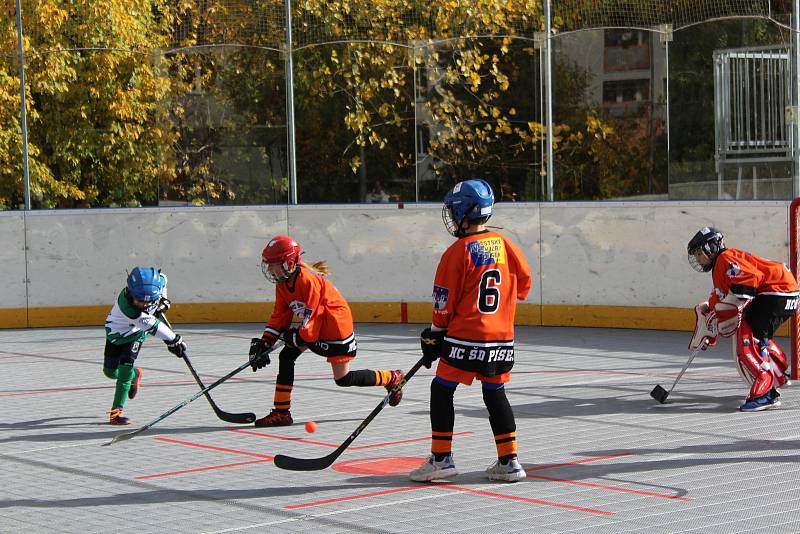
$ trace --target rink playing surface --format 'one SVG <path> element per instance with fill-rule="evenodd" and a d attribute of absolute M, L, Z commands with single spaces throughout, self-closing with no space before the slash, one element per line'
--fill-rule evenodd
<path fill-rule="evenodd" d="M 105 447 L 114 435 L 141 427 L 200 390 L 182 361 L 169 354 L 161 341 L 148 338 L 136 364 L 144 368 L 141 394 L 125 406 L 133 425 L 113 428 L 106 423 L 115 384 L 102 375 L 103 328 L 0 330 L 0 532 L 188 532 L 290 532 L 339 533 L 516 532 L 657 533 L 800 532 L 800 410 L 800 385 L 784 389 L 781 408 L 756 414 L 736 411 L 748 391 L 734 369 L 728 340 L 698 356 L 663 406 L 648 395 L 657 383 L 668 389 L 688 357 L 688 332 L 526 327 L 517 329 L 516 362 L 507 394 L 515 410 L 521 461 L 529 477 L 515 484 L 489 482 L 483 474 L 496 455 L 479 383 L 456 390 L 454 456 L 460 475 L 442 484 L 413 483 L 406 475 L 427 457 L 430 445 L 428 401 L 432 370 L 423 369 L 407 384 L 401 405 L 386 408 L 329 470 L 290 473 L 272 465 L 276 453 L 315 458 L 332 452 L 385 396 L 382 388 L 337 388 L 325 360 L 307 352 L 298 361 L 292 408 L 294 426 L 266 429 L 232 425 L 219 420 L 202 397 L 132 440 Z M 250 338 L 261 334 L 262 324 L 175 325 L 187 342 L 192 362 L 207 385 L 246 362 Z M 359 353 L 351 368 L 410 368 L 420 356 L 418 336 L 424 325 L 358 324 Z M 278 361 L 255 374 L 248 369 L 211 392 L 223 411 L 267 414 L 271 406 Z M 303 423 L 314 420 L 319 428 L 307 434 Z"/>

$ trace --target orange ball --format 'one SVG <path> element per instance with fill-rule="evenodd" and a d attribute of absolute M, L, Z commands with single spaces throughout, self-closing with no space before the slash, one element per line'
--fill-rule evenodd
<path fill-rule="evenodd" d="M 317 429 L 317 424 L 313 421 L 309 421 L 305 423 L 305 428 L 306 432 L 310 433 L 314 433 Z"/>

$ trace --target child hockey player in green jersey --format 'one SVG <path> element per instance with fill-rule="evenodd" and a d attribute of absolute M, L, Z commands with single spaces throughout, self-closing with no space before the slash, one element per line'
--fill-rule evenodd
<path fill-rule="evenodd" d="M 180 358 L 185 356 L 186 346 L 181 337 L 156 316 L 169 308 L 170 304 L 166 293 L 167 277 L 157 269 L 152 267 L 135 267 L 128 276 L 126 287 L 122 289 L 105 322 L 106 338 L 103 371 L 107 377 L 116 381 L 116 387 L 109 421 L 110 425 L 129 425 L 131 420 L 123 415 L 123 409 L 126 399 L 132 399 L 137 395 L 142 375 L 142 368 L 133 368 L 142 343 L 148 334 L 156 336 L 165 342 L 169 351 Z"/>

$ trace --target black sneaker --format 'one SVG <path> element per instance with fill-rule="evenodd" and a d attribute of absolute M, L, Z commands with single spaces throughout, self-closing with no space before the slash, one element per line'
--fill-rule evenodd
<path fill-rule="evenodd" d="M 255 421 L 254 426 L 257 427 L 264 427 L 287 426 L 294 424 L 289 410 L 283 410 L 273 409 L 268 415 Z"/>

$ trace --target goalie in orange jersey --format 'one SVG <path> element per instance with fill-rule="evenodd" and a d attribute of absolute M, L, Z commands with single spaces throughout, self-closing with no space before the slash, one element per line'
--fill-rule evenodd
<path fill-rule="evenodd" d="M 442 215 L 447 229 L 457 240 L 442 255 L 434 280 L 433 293 L 434 302 L 432 324 L 420 336 L 426 367 L 441 357 L 431 384 L 430 413 L 432 432 L 431 457 L 409 475 L 413 481 L 428 481 L 452 477 L 457 474 L 452 454 L 452 439 L 455 420 L 453 395 L 459 384 L 471 385 L 475 379 L 481 382 L 483 395 L 495 441 L 498 459 L 486 472 L 489 479 L 513 482 L 526 478 L 526 474 L 517 457 L 516 428 L 514 414 L 503 387 L 509 380 L 514 361 L 514 319 L 517 300 L 525 299 L 531 287 L 531 271 L 523 253 L 515 244 L 501 234 L 486 228 L 486 223 L 493 213 L 494 197 L 491 187 L 484 180 L 469 180 L 459 183 L 446 195 Z"/>
<path fill-rule="evenodd" d="M 798 285 L 794 276 L 784 264 L 759 257 L 747 252 L 725 246 L 722 233 L 713 227 L 705 227 L 696 233 L 687 245 L 689 263 L 698 272 L 712 272 L 713 289 L 708 300 L 697 305 L 695 311 L 697 320 L 695 332 L 689 345 L 690 349 L 715 345 L 717 333 L 725 337 L 734 336 L 733 349 L 739 373 L 750 386 L 748 397 L 740 407 L 740 411 L 762 411 L 780 406 L 778 389 L 787 384 L 787 356 L 773 340 L 775 330 L 797 311 Z"/>
<path fill-rule="evenodd" d="M 296 359 L 307 349 L 326 358 L 331 365 L 335 383 L 339 386 L 383 386 L 390 392 L 404 376 L 400 370 L 350 370 L 349 364 L 356 356 L 357 347 L 352 316 L 349 306 L 333 283 L 327 279 L 328 269 L 324 261 L 307 266 L 300 258 L 302 252 L 300 244 L 289 236 L 279 235 L 269 240 L 262 253 L 262 272 L 268 280 L 276 284 L 276 298 L 273 312 L 261 337 L 252 339 L 249 356 L 253 372 L 270 363 L 269 352 L 279 337 L 286 343 L 279 355 L 279 366 L 274 395 L 274 407 L 268 415 L 255 421 L 255 427 L 287 426 L 293 423 L 290 411 Z M 389 404 L 396 407 L 403 394 L 401 389 L 391 397 Z M 293 316 L 299 320 L 298 326 L 292 327 Z"/>

